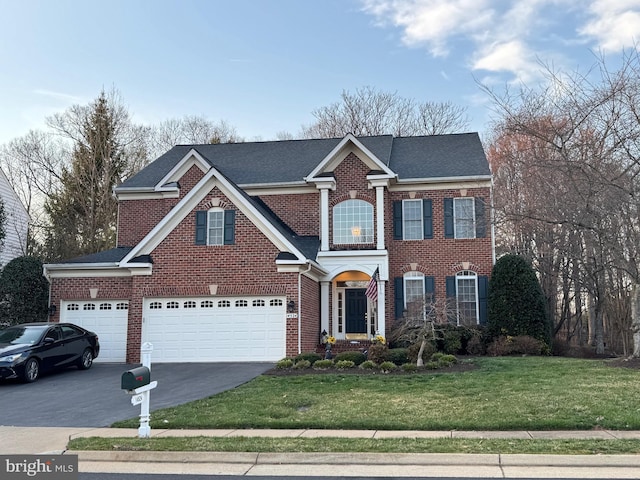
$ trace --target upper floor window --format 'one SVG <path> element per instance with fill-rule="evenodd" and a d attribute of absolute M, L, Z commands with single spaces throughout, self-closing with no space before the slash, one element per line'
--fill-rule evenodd
<path fill-rule="evenodd" d="M 433 238 L 432 203 L 432 199 L 412 199 L 408 200 L 396 201 L 393 204 L 393 218 L 394 240 L 420 240 Z"/>
<path fill-rule="evenodd" d="M 333 244 L 366 244 L 374 242 L 373 206 L 364 200 L 350 199 L 337 204 L 333 209 Z"/>
<path fill-rule="evenodd" d="M 474 198 L 454 198 L 454 232 L 455 238 L 475 238 L 475 219 Z"/>
<path fill-rule="evenodd" d="M 206 211 L 196 211 L 195 228 L 195 245 L 229 245 L 235 243 L 235 210 L 225 210 L 217 207 Z"/>
<path fill-rule="evenodd" d="M 467 239 L 474 238 L 482 238 L 486 236 L 485 207 L 484 199 L 477 197 L 460 197 L 458 198 L 444 198 L 444 204 L 445 238 Z"/>

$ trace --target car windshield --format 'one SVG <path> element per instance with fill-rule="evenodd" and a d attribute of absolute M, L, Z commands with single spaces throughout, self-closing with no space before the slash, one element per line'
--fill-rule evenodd
<path fill-rule="evenodd" d="M 4 330 L 0 331 L 0 343 L 11 344 L 34 344 L 39 340 L 43 332 L 43 327 L 21 327 L 11 327 Z"/>

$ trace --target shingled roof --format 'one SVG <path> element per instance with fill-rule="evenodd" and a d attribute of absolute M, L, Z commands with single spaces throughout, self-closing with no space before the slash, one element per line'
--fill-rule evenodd
<path fill-rule="evenodd" d="M 196 149 L 203 157 L 238 186 L 274 184 L 303 183 L 306 176 L 341 142 L 342 138 L 261 142 L 251 142 L 226 144 L 180 145 L 176 146 L 119 186 L 116 191 L 121 190 L 153 188 L 192 149 Z M 396 173 L 399 181 L 417 179 L 490 176 L 489 166 L 477 133 L 395 138 L 389 135 L 366 137 L 357 137 L 359 141 L 383 163 Z"/>

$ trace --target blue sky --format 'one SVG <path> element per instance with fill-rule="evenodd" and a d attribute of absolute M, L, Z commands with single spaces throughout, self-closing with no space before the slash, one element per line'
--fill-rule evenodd
<path fill-rule="evenodd" d="M 97 97 L 101 89 L 117 88 L 135 122 L 149 124 L 186 115 L 202 115 L 214 121 L 225 120 L 246 140 L 272 140 L 282 130 L 297 135 L 301 126 L 313 122 L 312 110 L 339 101 L 342 90 L 352 91 L 365 86 L 420 101 L 449 101 L 467 108 L 472 121 L 469 130 L 486 132 L 490 115 L 488 99 L 480 90 L 478 82 L 500 89 L 521 82 L 534 86 L 540 79 L 540 62 L 568 71 L 585 70 L 595 62 L 595 54 L 602 52 L 614 63 L 624 48 L 631 49 L 640 37 L 640 0 L 208 0 L 0 0 L 0 144 L 44 125 L 44 118 L 75 103 L 85 104 Z"/>

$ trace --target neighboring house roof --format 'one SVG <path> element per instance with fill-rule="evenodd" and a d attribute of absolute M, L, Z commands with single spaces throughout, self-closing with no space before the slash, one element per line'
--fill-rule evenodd
<path fill-rule="evenodd" d="M 184 158 L 191 149 L 196 149 L 203 157 L 238 186 L 271 184 L 303 183 L 305 177 L 317 167 L 336 146 L 342 142 L 343 138 L 320 139 L 204 145 L 177 145 L 140 172 L 117 187 L 115 191 L 123 191 L 156 187 L 159 181 Z M 449 135 L 395 138 L 389 135 L 369 137 L 356 137 L 358 141 L 398 175 L 398 180 L 484 176 L 490 176 L 489 167 L 477 132 Z"/>

